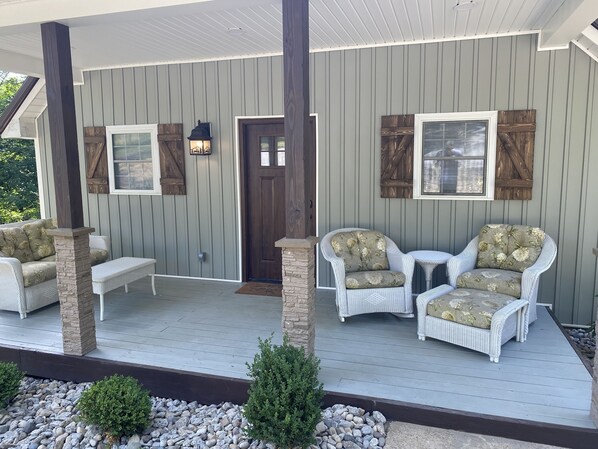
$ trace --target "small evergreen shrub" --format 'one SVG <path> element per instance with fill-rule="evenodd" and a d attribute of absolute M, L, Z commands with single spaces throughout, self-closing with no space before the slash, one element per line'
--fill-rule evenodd
<path fill-rule="evenodd" d="M 143 389 L 136 379 L 119 375 L 114 375 L 92 384 L 90 388 L 83 392 L 77 404 L 82 420 L 89 424 L 96 425 L 109 436 L 112 442 L 116 441 L 122 436 L 130 436 L 145 429 L 150 423 L 151 402 L 149 393 Z"/>
<path fill-rule="evenodd" d="M 250 386 L 248 400 L 244 407 L 244 414 L 248 421 L 247 433 L 249 437 L 273 443 L 280 447 L 287 448 L 298 446 L 304 448 L 315 442 L 314 433 L 316 425 L 321 419 L 320 405 L 324 395 L 322 385 L 318 380 L 319 360 L 313 355 L 306 355 L 305 350 L 290 345 L 285 335 L 282 346 L 271 345 L 272 336 L 265 340 L 259 339 L 260 352 L 255 355 L 253 364 L 247 364 L 252 382 Z"/>
<path fill-rule="evenodd" d="M 15 363 L 7 362 L 0 362 L 0 409 L 5 408 L 16 395 L 19 391 L 21 381 L 25 374 L 19 369 Z"/>

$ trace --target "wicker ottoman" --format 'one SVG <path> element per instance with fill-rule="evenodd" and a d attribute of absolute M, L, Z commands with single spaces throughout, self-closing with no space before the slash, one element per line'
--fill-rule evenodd
<path fill-rule="evenodd" d="M 421 294 L 417 297 L 418 327 L 418 336 L 421 341 L 429 337 L 461 346 L 488 354 L 492 362 L 498 362 L 502 345 L 515 336 L 518 342 L 524 342 L 526 337 L 525 333 L 528 301 L 501 295 L 505 305 L 500 307 L 493 313 L 484 312 L 481 316 L 490 322 L 490 328 L 475 327 L 480 325 L 462 305 L 462 299 L 466 298 L 467 307 L 472 308 L 490 303 L 496 307 L 498 303 L 487 300 L 490 293 L 481 290 L 455 289 L 448 285 L 442 285 Z M 446 310 L 441 314 L 445 317 L 430 316 L 428 307 L 433 300 L 438 300 L 431 305 L 441 304 Z M 469 318 L 475 325 L 458 323 L 454 320 L 468 321 L 463 318 Z M 433 312 L 439 307 L 433 307 Z"/>

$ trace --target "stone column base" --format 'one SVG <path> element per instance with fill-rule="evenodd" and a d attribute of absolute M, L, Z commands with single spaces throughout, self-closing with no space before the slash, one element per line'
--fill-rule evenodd
<path fill-rule="evenodd" d="M 63 353 L 70 355 L 83 355 L 96 349 L 96 337 L 92 286 L 91 267 L 89 243 L 89 234 L 93 232 L 94 228 L 80 228 L 74 229 L 60 228 L 47 231 L 53 236 L 56 253 L 57 284 L 60 303 L 63 343 Z"/>
<path fill-rule="evenodd" d="M 305 239 L 284 238 L 276 242 L 274 246 L 282 248 L 283 303 L 282 324 L 283 332 L 287 335 L 291 344 L 305 348 L 307 353 L 313 353 L 315 342 L 315 262 L 314 247 L 318 241 L 317 237 L 310 236 Z"/>

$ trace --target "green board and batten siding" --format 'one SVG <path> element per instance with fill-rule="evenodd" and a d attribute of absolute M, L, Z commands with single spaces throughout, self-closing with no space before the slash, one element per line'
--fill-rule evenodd
<path fill-rule="evenodd" d="M 525 223 L 541 227 L 558 241 L 559 253 L 556 263 L 541 279 L 540 302 L 552 303 L 561 322 L 587 324 L 592 320 L 596 285 L 596 259 L 591 253 L 598 240 L 598 84 L 597 63 L 573 45 L 569 50 L 537 52 L 536 35 L 466 41 L 325 52 L 310 55 L 311 111 L 318 114 L 319 175 L 318 226 L 320 236 L 334 228 L 357 225 L 379 229 L 393 238 L 404 252 L 420 248 L 460 252 L 484 223 Z M 190 64 L 179 64 L 86 72 L 84 85 L 75 87 L 81 155 L 83 127 L 118 124 L 183 123 L 186 135 L 198 120 L 212 122 L 215 153 L 209 157 L 186 156 L 187 196 L 132 196 L 84 194 L 88 224 L 112 238 L 112 257 L 130 255 L 158 258 L 158 273 L 237 280 L 240 276 L 235 116 L 282 115 L 283 106 L 282 64 L 281 56 Z M 532 201 L 422 201 L 380 198 L 380 120 L 382 115 L 397 114 L 510 109 L 537 109 L 533 197 Z M 46 150 L 47 120 L 45 112 L 38 122 L 45 174 L 51 176 L 50 156 Z M 333 285 L 331 270 L 322 260 L 319 267 L 320 285 Z M 54 212 L 51 178 L 45 184 L 47 214 Z M 207 263 L 200 264 L 196 257 L 199 249 L 208 253 Z"/>

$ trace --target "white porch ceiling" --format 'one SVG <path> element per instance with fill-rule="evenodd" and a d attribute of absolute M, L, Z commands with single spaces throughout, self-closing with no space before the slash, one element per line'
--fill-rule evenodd
<path fill-rule="evenodd" d="M 70 26 L 73 64 L 77 71 L 101 68 L 133 66 L 171 62 L 212 60 L 282 53 L 282 9 L 280 0 L 143 0 L 0 0 L 0 69 L 43 77 L 41 41 L 39 24 L 52 19 Z M 574 36 L 579 40 L 583 30 L 598 17 L 598 0 L 475 0 L 472 10 L 457 12 L 453 8 L 457 2 L 468 4 L 469 0 L 310 0 L 310 46 L 312 51 L 505 35 L 546 32 L 546 40 L 554 47 L 565 47 Z M 228 31 L 240 28 L 240 32 Z"/>

